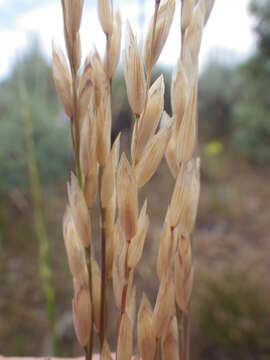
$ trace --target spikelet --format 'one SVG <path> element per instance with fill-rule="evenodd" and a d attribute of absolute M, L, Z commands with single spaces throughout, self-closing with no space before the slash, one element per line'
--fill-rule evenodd
<path fill-rule="evenodd" d="M 81 190 L 77 179 L 75 175 L 71 172 L 71 182 L 67 184 L 69 202 L 70 204 L 71 213 L 74 224 L 79 237 L 85 248 L 87 248 L 90 246 L 91 236 L 91 226 L 90 219 L 86 202 L 83 194 Z"/>
<path fill-rule="evenodd" d="M 170 129 L 166 128 L 160 130 L 150 141 L 146 147 L 145 151 L 140 161 L 135 168 L 136 179 L 138 187 L 144 186 L 151 178 L 157 169 L 161 161 L 167 147 L 170 135 Z"/>
<path fill-rule="evenodd" d="M 123 234 L 119 225 L 119 223 L 117 223 L 114 230 L 114 239 L 115 247 L 114 252 L 112 272 L 113 286 L 113 290 L 115 301 L 116 306 L 120 309 L 121 305 L 121 299 L 123 288 L 125 284 L 125 264 L 127 252 L 127 243 L 124 238 Z"/>
<path fill-rule="evenodd" d="M 105 166 L 105 164 L 110 152 L 111 142 L 111 105 L 109 97 L 105 97 L 98 107 L 97 118 L 97 150 L 96 148 L 98 163 L 99 161 L 100 166 Z"/>
<path fill-rule="evenodd" d="M 160 285 L 156 302 L 153 314 L 153 330 L 156 338 L 160 338 L 167 326 L 170 318 L 174 311 L 175 303 L 175 292 L 174 285 L 172 279 L 171 272 L 163 274 Z"/>
<path fill-rule="evenodd" d="M 194 160 L 194 166 L 192 174 L 191 186 L 188 195 L 183 211 L 178 227 L 179 231 L 185 236 L 192 234 L 195 224 L 197 214 L 198 206 L 200 191 L 200 159 L 198 158 Z"/>
<path fill-rule="evenodd" d="M 138 313 L 137 330 L 138 346 L 141 357 L 144 360 L 150 360 L 154 359 L 155 349 L 156 344 L 154 332 L 153 333 L 152 319 L 153 313 L 151 305 L 148 299 L 144 293 L 143 295 Z"/>
<path fill-rule="evenodd" d="M 112 1 L 110 0 L 98 0 L 98 12 L 99 20 L 100 22 L 104 33 L 108 35 L 111 35 L 113 31 L 113 16 Z"/>
<path fill-rule="evenodd" d="M 129 249 L 128 256 L 128 267 L 132 269 L 134 269 L 140 260 L 143 250 L 145 240 L 149 225 L 149 217 L 146 213 L 147 204 L 147 200 L 145 200 L 144 204 L 139 217 L 138 222 L 137 232 L 135 236 L 132 238 Z"/>
<path fill-rule="evenodd" d="M 83 119 L 85 115 L 87 112 L 90 101 L 90 97 L 94 90 L 93 87 L 93 83 L 91 78 L 92 74 L 92 67 L 90 55 L 88 55 L 85 61 L 79 83 L 78 91 L 79 113 L 81 119 Z"/>
<path fill-rule="evenodd" d="M 76 290 L 72 303 L 73 321 L 76 334 L 78 341 L 83 348 L 87 345 L 91 330 L 90 326 L 91 320 L 91 307 L 90 302 L 89 291 L 87 287 L 81 287 L 77 292 Z"/>
<path fill-rule="evenodd" d="M 131 360 L 132 354 L 133 339 L 132 338 L 132 324 L 126 312 L 122 316 L 120 325 L 119 332 L 117 347 L 117 359 L 120 360 Z"/>
<path fill-rule="evenodd" d="M 109 347 L 108 342 L 105 340 L 103 343 L 103 345 L 101 355 L 101 360 L 113 360 L 112 356 L 111 355 L 111 351 Z"/>
<path fill-rule="evenodd" d="M 194 65 L 198 63 L 198 57 L 200 49 L 202 36 L 202 31 L 204 23 L 204 19 L 202 11 L 200 5 L 199 6 L 200 3 L 195 6 L 192 16 L 191 21 L 186 31 L 184 41 L 185 46 L 184 47 L 183 51 L 186 51 L 187 48 L 190 53 L 191 57 L 191 58 Z"/>
<path fill-rule="evenodd" d="M 106 50 L 105 61 L 105 67 L 108 78 L 111 79 L 113 78 L 115 71 L 119 62 L 121 46 L 122 25 L 120 13 L 121 12 L 117 11 L 115 17 L 113 27 L 113 31 L 111 36 L 109 40 L 109 46 L 108 53 Z"/>
<path fill-rule="evenodd" d="M 201 0 L 202 5 L 204 5 L 204 25 L 206 25 L 210 16 L 212 10 L 215 2 L 215 0 Z"/>
<path fill-rule="evenodd" d="M 101 187 L 101 203 L 103 208 L 106 208 L 113 194 L 114 189 L 115 185 L 115 174 L 117 166 L 119 160 L 120 140 L 120 134 L 119 134 L 114 142 L 110 153 L 108 157 L 107 158 L 103 173 Z"/>
<path fill-rule="evenodd" d="M 152 137 L 155 133 L 164 107 L 164 92 L 165 88 L 163 74 L 154 82 L 149 91 L 147 105 L 145 113 L 140 117 L 133 133 L 131 149 L 132 159 L 134 164 L 136 165 L 142 156 L 144 149 L 148 142 Z"/>
<path fill-rule="evenodd" d="M 193 283 L 193 274 L 194 276 L 192 264 L 191 250 L 190 239 L 183 237 L 180 237 L 177 251 L 175 259 L 175 287 L 176 301 L 179 308 L 182 312 L 187 312 L 191 294 Z"/>
<path fill-rule="evenodd" d="M 175 228 L 177 225 L 181 216 L 188 197 L 189 192 L 191 187 L 193 171 L 194 171 L 194 162 L 192 159 L 191 161 L 181 166 L 178 176 L 176 180 L 175 186 L 171 201 L 170 208 L 170 215 L 169 217 L 170 227 Z"/>
<path fill-rule="evenodd" d="M 144 48 L 144 62 L 146 66 L 146 70 L 149 74 L 156 63 L 164 46 L 168 36 L 173 18 L 174 13 L 175 9 L 175 0 L 165 0 L 158 10 L 157 17 L 155 32 L 154 38 L 152 43 L 153 33 L 154 15 L 152 18 L 149 25 L 146 37 Z"/>
<path fill-rule="evenodd" d="M 195 6 L 196 0 L 183 0 L 182 2 L 181 21 L 181 28 L 183 34 L 184 32 L 190 23 L 194 6 Z"/>
<path fill-rule="evenodd" d="M 72 97 L 71 78 L 66 60 L 64 55 L 60 47 L 58 47 L 53 41 L 52 48 L 52 68 L 54 81 L 55 85 L 61 104 L 63 107 L 65 112 L 70 119 L 72 116 L 73 105 L 72 104 Z"/>
<path fill-rule="evenodd" d="M 74 278 L 79 277 L 82 272 L 86 270 L 86 261 L 83 246 L 79 238 L 77 233 L 70 213 L 69 207 L 66 211 L 63 222 L 63 232 L 65 245 L 68 259 L 69 267 Z"/>
<path fill-rule="evenodd" d="M 184 66 L 181 57 L 177 63 L 173 76 L 171 90 L 171 98 L 173 115 L 177 123 L 176 132 L 180 125 L 185 112 L 186 107 L 189 97 L 189 92 L 188 81 Z"/>
<path fill-rule="evenodd" d="M 143 110 L 144 105 L 145 101 L 146 91 L 145 77 L 143 65 L 140 54 L 136 38 L 135 38 L 129 23 L 127 23 L 126 45 L 123 54 L 123 60 L 124 74 L 127 92 L 128 100 L 131 108 L 136 117 L 140 115 Z"/>
<path fill-rule="evenodd" d="M 77 34 L 80 28 L 82 13 L 84 1 L 82 0 L 75 0 L 77 1 L 71 0 L 64 0 L 65 13 L 66 17 L 66 24 L 68 29 L 70 29 L 73 39 L 75 40 Z"/>
<path fill-rule="evenodd" d="M 176 248 L 177 242 L 176 244 L 176 239 L 174 235 L 171 231 L 170 225 L 169 221 L 170 209 L 168 208 L 165 220 L 163 224 L 160 241 L 159 251 L 158 255 L 157 264 L 157 274 L 160 281 L 164 273 L 169 273 L 167 272 L 171 271 L 172 265 L 172 259 L 174 259 L 174 256 Z"/>
<path fill-rule="evenodd" d="M 162 359 L 179 360 L 179 352 L 178 337 L 178 333 L 177 320 L 175 315 L 173 316 L 172 316 L 170 320 L 166 330 L 162 338 L 162 344 L 161 348 L 162 352 Z"/>
<path fill-rule="evenodd" d="M 120 160 L 117 178 L 117 195 L 120 226 L 127 241 L 129 242 L 136 233 L 137 228 L 138 206 L 138 194 L 134 171 L 130 166 L 125 154 L 123 153 Z"/>
<path fill-rule="evenodd" d="M 193 156 L 195 148 L 197 137 L 196 109 L 197 101 L 197 83 L 194 87 L 193 92 L 187 107 L 183 120 L 180 125 L 177 135 L 176 154 L 177 152 L 177 164 L 179 165 L 184 162 L 189 161 Z"/>

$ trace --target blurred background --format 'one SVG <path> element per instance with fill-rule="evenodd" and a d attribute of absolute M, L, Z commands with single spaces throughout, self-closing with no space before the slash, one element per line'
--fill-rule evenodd
<path fill-rule="evenodd" d="M 203 37 L 199 87 L 199 145 L 202 162 L 202 187 L 197 226 L 194 238 L 194 258 L 196 269 L 196 279 L 192 302 L 192 322 L 191 347 L 192 359 L 270 359 L 270 279 L 269 275 L 270 233 L 270 27 L 270 0 L 217 0 Z M 63 45 L 61 5 L 59 0 L 0 0 L 0 42 L 1 46 L 0 67 L 0 353 L 4 355 L 35 356 L 53 354 L 72 356 L 80 353 L 73 330 L 71 313 L 72 283 L 67 264 L 62 234 L 62 218 L 67 200 L 66 182 L 74 166 L 68 122 L 59 105 L 52 78 L 50 66 L 51 38 Z M 154 303 L 158 284 L 155 265 L 161 227 L 173 185 L 165 160 L 153 179 L 143 190 L 142 198 L 148 196 L 151 224 L 145 247 L 145 252 L 136 272 L 137 301 L 143 289 Z M 128 149 L 131 119 L 120 67 L 113 82 L 113 137 L 120 129 L 124 129 L 122 139 L 123 149 Z M 172 70 L 179 53 L 180 0 L 178 3 L 170 37 L 153 76 L 153 80 L 163 71 L 166 82 L 166 109 L 170 113 L 170 85 Z M 85 56 L 95 42 L 102 55 L 105 42 L 96 14 L 96 1 L 87 0 L 85 4 L 82 27 L 82 44 Z M 153 1 L 122 1 L 119 4 L 124 22 L 127 17 L 141 40 L 153 9 Z M 95 208 L 93 222 L 97 256 L 99 251 L 98 214 Z M 114 331 L 112 326 L 109 330 L 111 338 Z"/>

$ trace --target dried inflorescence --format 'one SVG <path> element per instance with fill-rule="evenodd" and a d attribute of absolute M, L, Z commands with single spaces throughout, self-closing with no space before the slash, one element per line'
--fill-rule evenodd
<path fill-rule="evenodd" d="M 85 350 L 87 360 L 92 358 L 94 329 L 99 338 L 101 359 L 112 359 L 106 335 L 106 326 L 108 319 L 107 289 L 112 279 L 114 297 L 119 313 L 116 329 L 115 351 L 118 360 L 127 360 L 132 358 L 134 325 L 136 320 L 136 289 L 133 281 L 135 269 L 142 256 L 146 237 L 151 224 L 146 199 L 141 207 L 138 200 L 139 191 L 151 179 L 165 154 L 171 174 L 175 180 L 175 185 L 164 221 L 160 238 L 160 245 L 157 263 L 157 272 L 160 283 L 154 309 L 145 295 L 141 298 L 137 319 L 137 334 L 139 355 L 142 360 L 157 359 L 159 341 L 163 359 L 188 359 L 188 312 L 193 283 L 192 245 L 191 241 L 195 224 L 200 190 L 200 161 L 196 154 L 197 132 L 197 116 L 198 60 L 203 30 L 214 4 L 214 0 L 181 0 L 181 46 L 172 79 L 171 92 L 172 117 L 164 111 L 164 82 L 162 74 L 151 84 L 151 74 L 168 37 L 176 6 L 175 0 L 155 0 L 154 13 L 148 27 L 143 57 L 129 22 L 126 28 L 126 41 L 123 53 L 123 68 L 129 104 L 135 119 L 131 142 L 130 157 L 120 153 L 120 133 L 112 146 L 111 141 L 111 82 L 119 61 L 121 46 L 121 17 L 119 11 L 114 11 L 112 0 L 98 0 L 98 15 L 106 40 L 106 50 L 103 61 L 95 48 L 90 52 L 81 68 L 80 26 L 83 9 L 83 0 L 62 0 L 66 49 L 68 61 L 60 48 L 53 44 L 53 74 L 60 101 L 70 121 L 71 134 L 76 166 L 76 176 L 72 172 L 68 190 L 68 204 L 63 223 L 63 231 L 68 260 L 74 286 L 73 313 L 74 326 L 79 343 Z M 92 253 L 93 240 L 91 230 L 91 210 L 98 198 L 101 220 L 101 258 L 98 262 Z"/>

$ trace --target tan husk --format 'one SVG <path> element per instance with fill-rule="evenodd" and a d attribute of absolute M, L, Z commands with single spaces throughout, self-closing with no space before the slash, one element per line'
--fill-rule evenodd
<path fill-rule="evenodd" d="M 119 330 L 119 334 L 117 348 L 117 359 L 120 360 L 131 360 L 132 354 L 132 346 L 133 341 L 132 332 L 132 326 L 131 322 L 126 312 L 122 316 L 121 322 Z"/>
<path fill-rule="evenodd" d="M 145 294 L 143 294 L 138 314 L 137 328 L 138 346 L 141 357 L 144 360 L 150 360 L 154 359 L 155 349 L 156 344 L 155 337 L 153 330 L 152 321 L 153 311 L 150 303 L 148 299 Z"/>
<path fill-rule="evenodd" d="M 175 315 L 173 316 L 172 316 L 169 322 L 166 330 L 163 335 L 162 340 L 162 344 L 161 348 L 162 354 L 162 359 L 179 360 L 179 350 L 178 337 L 178 333 L 177 320 Z"/>
<path fill-rule="evenodd" d="M 71 77 L 69 72 L 67 63 L 64 55 L 60 47 L 57 47 L 53 41 L 52 64 L 52 68 L 54 81 L 57 92 L 61 103 L 68 117 L 71 118 L 73 109 L 72 100 L 72 92 Z"/>
<path fill-rule="evenodd" d="M 131 167 L 124 153 L 123 153 L 120 160 L 117 178 L 117 194 L 119 217 L 119 223 L 122 230 L 126 239 L 130 241 L 136 233 L 137 228 L 138 206 L 138 194 L 136 181 L 134 171 Z"/>
<path fill-rule="evenodd" d="M 153 67 L 157 61 L 168 37 L 175 9 L 175 0 L 165 0 L 161 6 L 159 7 L 157 15 L 157 19 L 154 40 L 153 37 L 153 31 L 154 15 L 152 18 L 148 27 L 144 48 L 144 60 L 146 67 L 147 72 L 150 72 Z"/>
<path fill-rule="evenodd" d="M 138 119 L 138 123 L 133 134 L 131 148 L 131 152 L 133 163 L 136 165 L 142 156 L 144 150 L 148 142 L 152 137 L 155 133 L 159 123 L 164 106 L 164 89 L 165 91 L 163 75 L 161 75 L 154 83 L 151 87 L 149 91 L 147 105 L 145 113 Z"/>
<path fill-rule="evenodd" d="M 171 270 L 167 273 L 163 274 L 161 281 L 159 290 L 154 310 L 153 315 L 153 330 L 156 338 L 160 338 L 165 330 L 168 324 L 170 318 L 174 311 L 175 303 L 175 291 L 171 273 Z"/>
<path fill-rule="evenodd" d="M 138 46 L 136 38 L 135 38 L 129 23 L 127 23 L 127 27 L 126 42 L 125 49 L 123 55 L 123 60 L 124 74 L 127 92 L 128 100 L 131 108 L 133 112 L 136 116 L 140 115 L 143 109 L 145 102 L 146 90 L 145 77 L 143 65 Z"/>

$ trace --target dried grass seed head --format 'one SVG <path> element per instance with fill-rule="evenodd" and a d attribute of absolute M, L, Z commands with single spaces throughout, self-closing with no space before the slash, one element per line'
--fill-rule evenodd
<path fill-rule="evenodd" d="M 123 54 L 123 60 L 124 74 L 127 92 L 128 100 L 131 108 L 134 114 L 138 117 L 142 112 L 144 107 L 146 92 L 146 87 L 144 69 L 137 42 L 137 40 L 134 36 L 130 25 L 127 21 L 126 39 L 126 43 L 125 48 Z"/>
<path fill-rule="evenodd" d="M 154 15 L 152 18 L 149 25 L 146 37 L 144 48 L 144 60 L 147 72 L 150 73 L 153 67 L 156 63 L 164 46 L 168 36 L 173 18 L 175 10 L 175 0 L 165 0 L 159 8 L 158 10 L 157 17 L 156 26 L 153 40 L 153 35 Z"/>

